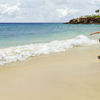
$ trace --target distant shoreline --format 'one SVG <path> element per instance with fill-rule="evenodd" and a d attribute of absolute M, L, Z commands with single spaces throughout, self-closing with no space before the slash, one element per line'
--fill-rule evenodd
<path fill-rule="evenodd" d="M 94 15 L 92 16 L 86 16 L 72 19 L 68 22 L 64 23 L 67 24 L 100 24 L 100 16 L 98 15 L 99 16 Z"/>

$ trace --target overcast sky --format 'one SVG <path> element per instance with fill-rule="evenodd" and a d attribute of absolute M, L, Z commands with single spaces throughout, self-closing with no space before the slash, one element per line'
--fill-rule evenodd
<path fill-rule="evenodd" d="M 0 0 L 0 22 L 65 22 L 71 19 L 72 18 L 78 17 L 84 15 L 94 14 L 94 12 L 96 9 L 100 9 L 100 0 Z"/>

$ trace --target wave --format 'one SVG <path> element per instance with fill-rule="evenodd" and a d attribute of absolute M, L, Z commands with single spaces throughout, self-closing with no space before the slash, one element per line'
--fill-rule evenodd
<path fill-rule="evenodd" d="M 20 46 L 13 47 L 2 49 L 0 49 L 0 65 L 3 65 L 7 63 L 18 61 L 24 60 L 28 58 L 29 57 L 35 56 L 43 54 L 48 54 L 58 52 L 65 51 L 71 48 L 79 46 L 85 46 L 95 44 L 98 42 L 96 40 L 92 40 L 87 37 L 83 35 L 80 35 L 76 37 L 71 39 L 58 41 L 59 40 L 48 42 L 50 43 L 44 43 L 32 44 Z"/>

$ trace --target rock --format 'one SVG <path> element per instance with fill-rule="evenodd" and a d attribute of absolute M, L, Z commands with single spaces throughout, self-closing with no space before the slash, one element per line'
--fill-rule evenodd
<path fill-rule="evenodd" d="M 82 18 L 81 17 L 79 18 L 73 19 L 68 22 L 68 24 L 100 24 L 100 18 L 96 18 L 90 17 L 84 18 L 86 17 Z"/>

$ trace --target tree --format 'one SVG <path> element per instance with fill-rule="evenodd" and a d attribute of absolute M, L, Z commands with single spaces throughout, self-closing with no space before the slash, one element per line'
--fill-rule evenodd
<path fill-rule="evenodd" d="M 100 11 L 98 8 L 96 11 L 95 9 L 95 13 L 99 13 Z"/>

